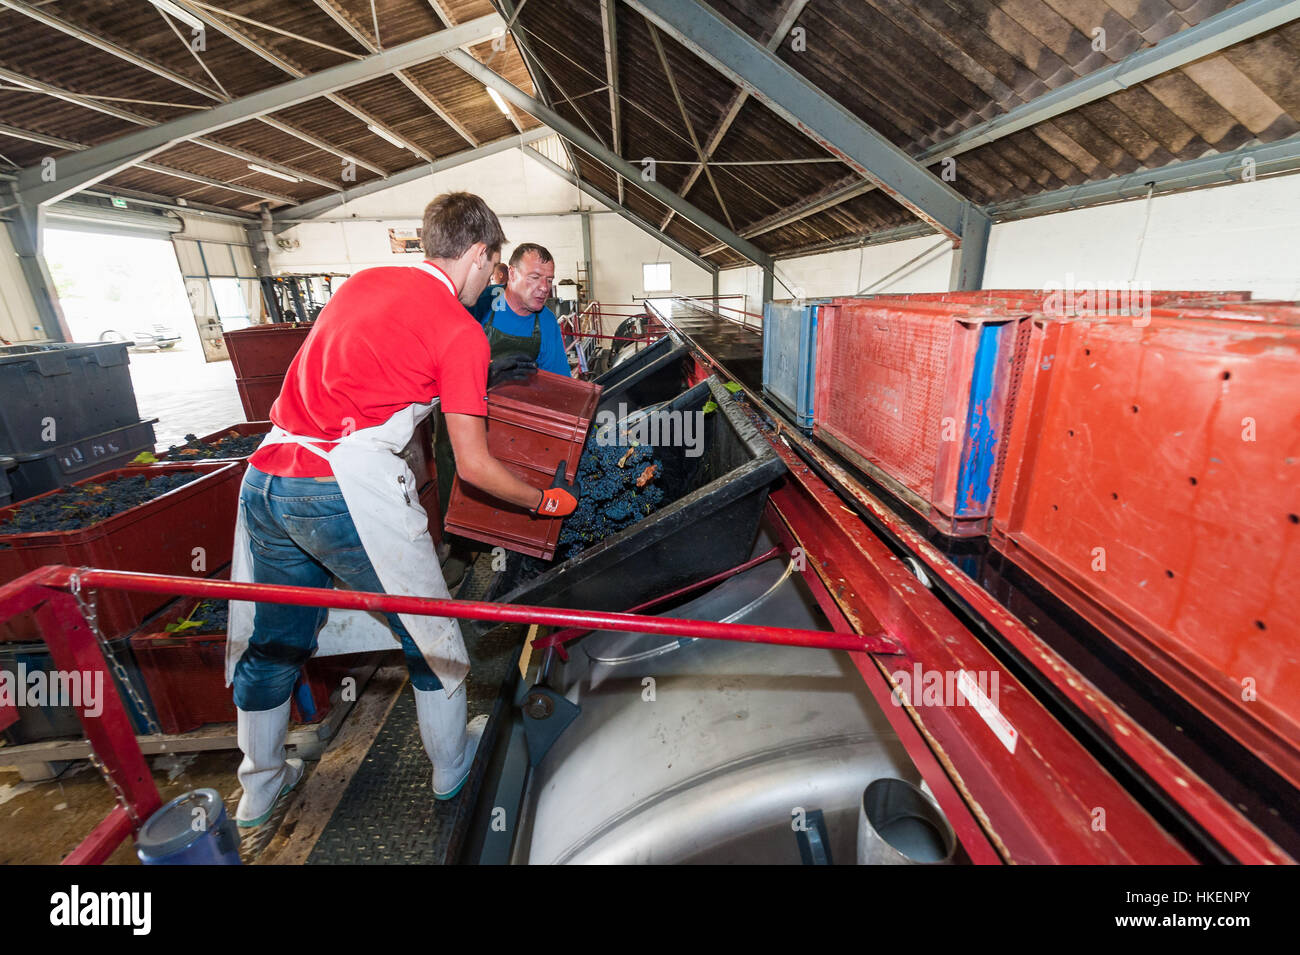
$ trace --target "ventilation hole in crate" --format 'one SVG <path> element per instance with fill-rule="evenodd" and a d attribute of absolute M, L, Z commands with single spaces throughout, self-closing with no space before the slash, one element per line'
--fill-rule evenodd
<path fill-rule="evenodd" d="M 1224 371 L 1221 375 L 1222 380 L 1229 380 L 1232 374 L 1228 371 Z"/>
<path fill-rule="evenodd" d="M 1189 480 L 1190 484 L 1194 486 L 1198 484 L 1198 479 L 1194 476 L 1189 476 Z"/>
<path fill-rule="evenodd" d="M 1132 405 L 1131 408 L 1132 413 L 1136 413 L 1135 414 L 1139 412 L 1139 406 L 1135 405 Z"/>
<path fill-rule="evenodd" d="M 1289 521 L 1293 524 L 1300 524 L 1300 515 L 1293 513 L 1289 513 L 1287 516 Z"/>
<path fill-rule="evenodd" d="M 1111 492 L 1111 496 L 1113 500 L 1118 500 L 1118 496 L 1117 492 Z"/>
<path fill-rule="evenodd" d="M 1254 624 L 1256 628 L 1262 631 L 1267 629 L 1265 623 L 1260 620 L 1255 620 Z"/>
<path fill-rule="evenodd" d="M 1084 351 L 1085 355 L 1089 355 L 1092 353 L 1091 352 L 1090 348 L 1085 348 Z"/>
<path fill-rule="evenodd" d="M 1166 576 L 1171 579 L 1175 576 L 1173 571 L 1167 569 L 1165 572 Z"/>
<path fill-rule="evenodd" d="M 1075 434 L 1074 430 L 1071 429 L 1067 431 L 1067 435 L 1072 438 Z"/>
<path fill-rule="evenodd" d="M 1059 509 L 1058 505 L 1052 503 L 1051 508 L 1054 511 L 1058 511 Z"/>

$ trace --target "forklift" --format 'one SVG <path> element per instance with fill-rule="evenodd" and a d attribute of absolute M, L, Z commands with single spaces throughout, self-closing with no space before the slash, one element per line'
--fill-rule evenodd
<path fill-rule="evenodd" d="M 346 273 L 312 273 L 308 274 L 284 274 L 261 277 L 262 292 L 271 323 L 314 322 L 333 294 L 335 281 L 348 278 Z"/>

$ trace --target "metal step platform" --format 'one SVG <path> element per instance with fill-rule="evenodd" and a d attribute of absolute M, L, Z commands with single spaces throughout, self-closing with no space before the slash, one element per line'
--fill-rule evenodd
<path fill-rule="evenodd" d="M 307 860 L 308 865 L 393 864 L 456 864 L 465 843 L 496 734 L 513 693 L 527 627 L 507 625 L 477 637 L 465 636 L 472 669 L 467 681 L 468 719 L 488 714 L 489 722 L 468 780 L 455 799 L 435 801 L 431 787 L 431 764 L 420 740 L 413 692 L 405 686 L 365 758 L 357 770 Z M 489 559 L 478 560 L 456 594 L 463 599 L 481 599 L 493 577 Z"/>

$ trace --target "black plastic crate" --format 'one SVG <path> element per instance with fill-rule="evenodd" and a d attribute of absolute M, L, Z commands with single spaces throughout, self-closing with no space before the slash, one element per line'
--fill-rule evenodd
<path fill-rule="evenodd" d="M 37 452 L 12 454 L 18 467 L 8 472 L 8 482 L 11 486 L 13 502 L 20 501 L 108 470 L 126 466 L 142 451 L 155 451 L 155 438 L 153 425 L 158 419 L 154 418 L 111 430 Z"/>
<path fill-rule="evenodd" d="M 129 370 L 128 342 L 80 344 L 70 343 L 46 343 L 0 346 L 0 453 L 12 454 L 40 452 L 89 436 L 132 425 L 140 419 Z M 53 441 L 48 440 L 50 423 L 54 425 Z"/>
<path fill-rule="evenodd" d="M 12 502 L 12 490 L 8 475 L 10 469 L 14 467 L 16 463 L 13 458 L 5 456 L 0 456 L 0 507 L 6 506 Z"/>
<path fill-rule="evenodd" d="M 601 398 L 596 410 L 618 413 L 620 403 L 633 410 L 672 399 L 681 393 L 686 384 L 692 362 L 688 346 L 670 333 L 594 379 L 594 383 L 602 386 Z"/>
<path fill-rule="evenodd" d="M 83 738 L 84 730 L 75 706 L 54 705 L 47 698 L 46 705 L 28 705 L 16 707 L 19 719 L 0 734 L 12 746 L 61 739 Z M 127 635 L 110 640 L 109 644 L 146 708 L 146 712 L 136 705 L 106 660 L 106 667 L 110 676 L 104 678 L 102 687 L 83 687 L 88 691 L 100 690 L 105 695 L 115 688 L 137 734 L 149 733 L 149 719 L 156 719 L 143 677 L 137 665 Z M 10 672 L 12 685 L 17 686 L 20 677 L 39 672 L 49 674 L 54 670 L 53 659 L 45 643 L 0 643 L 0 670 Z M 47 690 L 54 682 L 46 677 Z"/>
<path fill-rule="evenodd" d="M 670 449 L 657 448 L 655 456 L 665 462 L 669 484 L 666 492 L 671 501 L 649 516 L 562 562 L 547 563 L 513 553 L 485 599 L 497 602 L 547 605 L 598 610 L 622 610 L 746 561 L 753 545 L 771 485 L 785 473 L 785 465 L 736 404 L 737 398 L 712 377 L 679 394 L 664 410 L 689 412 L 703 410 L 711 400 L 718 409 L 704 416 L 704 453 L 694 460 Z"/>

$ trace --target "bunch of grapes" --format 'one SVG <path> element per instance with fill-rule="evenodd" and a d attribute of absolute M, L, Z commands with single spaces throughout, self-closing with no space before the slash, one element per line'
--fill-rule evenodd
<path fill-rule="evenodd" d="M 588 547 L 652 514 L 664 501 L 664 492 L 662 487 L 663 463 L 655 458 L 651 446 L 602 445 L 589 437 L 577 470 L 582 489 L 578 507 L 565 521 L 559 539 L 562 559 L 569 559 Z"/>

